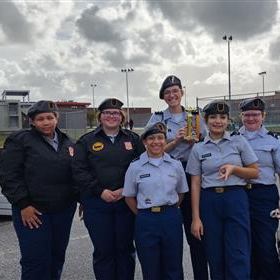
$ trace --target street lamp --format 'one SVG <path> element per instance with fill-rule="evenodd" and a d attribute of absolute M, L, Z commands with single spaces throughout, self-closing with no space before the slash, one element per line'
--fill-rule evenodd
<path fill-rule="evenodd" d="M 265 71 L 258 73 L 261 77 L 262 75 L 262 80 L 263 94 L 263 98 L 264 96 L 264 76 L 268 73 Z"/>
<path fill-rule="evenodd" d="M 128 82 L 128 74 L 129 72 L 133 72 L 135 70 L 132 68 L 125 68 L 121 69 L 121 72 L 124 72 L 126 76 L 126 83 L 127 99 L 127 121 L 129 124 L 130 119 L 129 104 L 129 97 Z"/>
<path fill-rule="evenodd" d="M 183 86 L 184 94 L 184 105 L 186 111 L 187 109 L 187 104 L 186 91 L 186 86 Z"/>
<path fill-rule="evenodd" d="M 92 100 L 93 110 L 95 113 L 95 97 L 94 88 L 97 87 L 97 84 L 92 84 L 90 85 L 92 88 Z"/>
<path fill-rule="evenodd" d="M 231 100 L 231 84 L 230 69 L 230 43 L 232 40 L 232 35 L 229 36 L 225 35 L 223 36 L 223 40 L 224 40 L 228 42 L 228 77 L 229 93 L 229 100 Z"/>

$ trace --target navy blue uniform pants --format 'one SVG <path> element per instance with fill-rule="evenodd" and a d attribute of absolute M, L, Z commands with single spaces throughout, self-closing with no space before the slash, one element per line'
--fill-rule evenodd
<path fill-rule="evenodd" d="M 137 252 L 142 269 L 143 277 L 144 280 L 182 280 L 183 278 L 182 256 L 183 252 L 183 240 L 182 217 L 179 209 L 176 206 L 164 208 L 160 213 L 154 213 L 149 210 L 139 210 L 136 216 L 135 231 L 135 240 Z"/>
<path fill-rule="evenodd" d="M 247 191 L 250 207 L 251 228 L 252 240 L 252 279 L 272 280 L 280 280 L 280 267 L 277 250 L 275 245 L 276 243 L 276 234 L 278 226 L 278 219 L 270 217 L 270 212 L 278 207 L 279 197 L 276 185 L 272 186 L 266 188 L 265 186 L 248 190 Z"/>
<path fill-rule="evenodd" d="M 69 239 L 72 222 L 76 207 L 76 202 L 73 206 L 59 212 L 53 213 L 43 213 L 40 217 L 42 223 L 37 230 L 37 228 L 31 229 L 28 226 L 24 227 L 21 217 L 21 212 L 19 208 L 13 207 L 12 211 L 14 227 L 19 241 L 21 256 L 22 280 L 58 280 L 60 279 L 65 259 L 65 254 Z"/>
<path fill-rule="evenodd" d="M 208 280 L 208 268 L 206 256 L 205 244 L 204 239 L 200 241 L 191 234 L 192 213 L 191 206 L 191 197 L 190 192 L 185 193 L 183 201 L 181 205 L 181 208 L 183 219 L 184 228 L 187 241 L 189 245 L 192 265 L 193 270 L 194 280 Z M 191 178 L 190 174 L 187 174 L 187 180 L 190 189 L 191 187 Z"/>
<path fill-rule="evenodd" d="M 120 201 L 113 203 L 108 203 L 97 197 L 86 197 L 82 196 L 81 201 L 84 212 L 84 221 L 87 228 L 94 247 L 93 258 L 93 267 L 96 279 L 99 280 L 130 280 L 134 279 L 135 263 L 135 249 L 133 244 L 134 230 L 134 223 L 135 217 L 122 198 Z"/>
<path fill-rule="evenodd" d="M 207 257 L 210 269 L 210 275 L 212 280 L 246 280 L 250 279 L 250 252 L 251 248 L 250 231 L 249 205 L 247 196 L 244 189 L 239 188 L 235 190 L 229 190 L 222 193 L 217 193 L 207 190 L 201 190 L 201 196 L 200 207 L 202 221 L 204 228 L 204 233 Z"/>

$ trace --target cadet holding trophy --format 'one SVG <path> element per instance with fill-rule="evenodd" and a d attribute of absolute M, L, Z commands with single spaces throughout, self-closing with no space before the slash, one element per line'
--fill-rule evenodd
<path fill-rule="evenodd" d="M 193 144 L 206 134 L 206 129 L 203 121 L 198 112 L 194 110 L 187 112 L 181 104 L 182 97 L 184 93 L 180 79 L 173 75 L 169 75 L 164 81 L 160 89 L 159 94 L 160 99 L 163 99 L 168 106 L 164 111 L 154 113 L 148 123 L 147 126 L 160 122 L 164 123 L 167 128 L 167 143 L 165 147 L 165 151 L 177 160 L 180 160 L 185 169 Z M 199 279 L 208 280 L 208 272 L 203 240 L 199 241 L 195 237 L 191 235 L 190 229 L 192 217 L 191 212 L 190 194 L 186 193 L 181 206 L 185 231 L 187 240 L 190 247 L 190 251 L 193 269 L 194 279 Z M 188 184 L 190 185 L 190 177 L 187 173 Z"/>

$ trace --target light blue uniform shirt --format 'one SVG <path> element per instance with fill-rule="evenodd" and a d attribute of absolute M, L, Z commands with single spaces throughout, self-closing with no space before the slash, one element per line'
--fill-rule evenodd
<path fill-rule="evenodd" d="M 58 149 L 59 142 L 58 138 L 58 135 L 56 131 L 53 139 L 48 138 L 50 137 L 43 136 L 47 143 L 48 142 L 55 150 L 56 152 Z"/>
<path fill-rule="evenodd" d="M 156 165 L 149 159 L 147 152 L 141 154 L 140 158 L 131 163 L 126 173 L 123 192 L 123 196 L 128 197 L 136 197 L 137 201 L 137 209 L 146 209 L 154 206 L 171 205 L 176 204 L 179 199 L 178 193 L 184 193 L 188 191 L 188 186 L 182 164 L 178 161 L 173 159 L 165 152 L 158 166 Z"/>
<path fill-rule="evenodd" d="M 276 178 L 275 173 L 280 174 L 280 143 L 278 139 L 271 135 L 270 135 L 268 130 L 263 126 L 254 134 L 250 137 L 244 126 L 240 128 L 239 132 L 246 138 L 250 145 L 253 149 L 258 159 L 259 173 L 259 179 L 251 179 L 249 183 L 257 184 L 255 183 L 261 184 L 265 184 L 267 185 L 276 183 Z"/>
<path fill-rule="evenodd" d="M 168 108 L 162 112 L 154 113 L 151 117 L 147 125 L 148 126 L 158 122 L 163 122 L 167 127 L 167 143 L 168 143 L 175 139 L 176 136 L 179 129 L 186 126 L 187 111 L 183 111 L 182 117 L 179 121 L 174 118 L 172 113 L 170 112 Z M 171 155 L 176 159 L 182 161 L 187 161 L 192 147 L 187 141 L 183 141 L 177 145 L 173 149 L 168 152 Z M 200 118 L 200 132 L 203 138 L 206 134 L 206 127 L 204 122 L 202 118 Z"/>
<path fill-rule="evenodd" d="M 234 135 L 230 136 L 229 132 L 225 132 L 223 138 L 216 144 L 208 135 L 205 137 L 204 142 L 200 142 L 194 145 L 185 171 L 193 175 L 197 175 L 201 176 L 201 187 L 206 188 L 219 186 L 246 185 L 246 180 L 233 174 L 225 181 L 224 179 L 218 179 L 220 167 L 225 164 L 230 164 L 242 167 L 257 162 L 257 158 L 249 144 L 241 135 Z"/>

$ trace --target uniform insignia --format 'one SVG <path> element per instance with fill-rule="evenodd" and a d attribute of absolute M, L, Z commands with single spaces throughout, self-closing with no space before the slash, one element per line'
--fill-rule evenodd
<path fill-rule="evenodd" d="M 70 156 L 73 157 L 74 155 L 74 148 L 70 146 L 69 148 L 68 146 L 68 151 Z"/>
<path fill-rule="evenodd" d="M 104 144 L 101 142 L 96 142 L 92 145 L 92 149 L 95 151 L 100 151 L 104 148 Z"/>
<path fill-rule="evenodd" d="M 272 133 L 274 132 L 268 131 L 268 133 L 266 134 L 270 135 L 275 138 L 278 139 L 278 138 L 277 134 Z"/>
<path fill-rule="evenodd" d="M 132 150 L 133 149 L 132 144 L 131 142 L 124 142 L 124 143 L 126 150 Z"/>
<path fill-rule="evenodd" d="M 240 135 L 240 132 L 236 131 L 234 131 L 230 134 L 231 135 L 229 136 Z"/>
<path fill-rule="evenodd" d="M 156 110 L 155 115 L 163 115 L 163 111 L 157 111 Z"/>
<path fill-rule="evenodd" d="M 146 198 L 145 201 L 146 204 L 151 204 L 152 203 L 150 198 Z"/>
<path fill-rule="evenodd" d="M 150 177 L 150 174 L 144 174 L 140 175 L 140 178 L 143 178 Z"/>
<path fill-rule="evenodd" d="M 207 153 L 207 154 L 202 155 L 202 159 L 203 158 L 211 157 L 211 153 Z"/>

